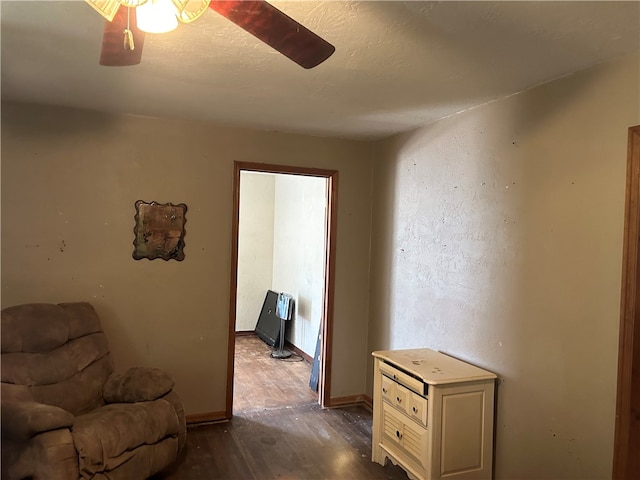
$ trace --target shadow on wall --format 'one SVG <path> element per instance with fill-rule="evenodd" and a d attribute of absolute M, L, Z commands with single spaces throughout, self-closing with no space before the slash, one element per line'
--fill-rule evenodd
<path fill-rule="evenodd" d="M 463 111 L 522 90 L 522 79 L 527 78 L 527 89 L 555 80 L 567 72 L 579 71 L 618 56 L 629 54 L 635 50 L 629 39 L 637 37 L 637 23 L 634 31 L 633 22 L 627 22 L 617 31 L 621 42 L 604 46 L 580 42 L 578 30 L 589 28 L 596 30 L 607 28 L 593 24 L 593 20 L 603 9 L 602 2 L 449 2 L 372 2 L 366 9 L 374 25 L 383 27 L 401 11 L 409 10 L 413 15 L 403 26 L 403 35 L 386 41 L 396 43 L 399 50 L 408 45 L 429 45 L 423 54 L 449 73 L 448 81 L 431 84 L 439 76 L 429 77 L 429 61 L 416 62 L 415 67 L 424 69 L 424 76 L 417 76 L 421 81 L 395 76 L 391 73 L 380 79 L 397 92 L 422 92 L 422 101 L 416 102 L 415 93 L 407 93 L 405 106 L 395 105 L 394 111 L 411 117 L 414 125 L 422 119 L 430 120 L 440 116 L 449 115 L 451 111 Z M 607 12 L 607 18 L 614 18 L 621 24 L 624 17 L 638 18 L 638 7 L 631 2 L 613 6 Z M 375 120 L 382 116 L 379 107 L 377 111 L 364 111 L 360 117 Z M 397 114 L 397 131 L 403 130 L 403 119 Z M 566 18 L 572 18 L 571 28 L 568 32 Z M 527 56 L 527 65 L 522 65 L 523 54 Z M 388 57 L 389 62 L 398 61 Z M 465 82 L 472 77 L 474 82 Z"/>
<path fill-rule="evenodd" d="M 371 319 L 376 321 L 370 321 L 368 336 L 369 351 L 390 348 L 391 328 L 390 322 L 381 321 L 391 317 L 392 313 L 391 304 L 393 303 L 392 292 L 390 288 L 393 282 L 389 281 L 394 271 L 394 244 L 393 240 L 395 219 L 397 208 L 395 194 L 397 160 L 396 151 L 403 141 L 404 136 L 394 136 L 391 140 L 377 142 L 373 151 L 376 152 L 373 171 L 373 210 L 374 214 L 371 237 L 370 308 Z M 373 362 L 369 357 L 368 362 L 368 379 L 373 379 Z"/>
<path fill-rule="evenodd" d="M 484 329 L 483 320 L 486 315 L 513 316 L 509 293 L 516 294 L 524 288 L 518 273 L 522 271 L 520 247 L 531 236 L 519 222 L 526 213 L 526 196 L 535 195 L 525 180 L 531 176 L 529 164 L 543 169 L 541 159 L 527 153 L 528 143 L 539 131 L 548 132 L 548 125 L 587 95 L 592 85 L 600 82 L 600 70 L 570 77 L 571 88 L 543 87 L 464 113 L 377 143 L 374 176 L 374 222 L 372 236 L 371 315 L 384 320 L 372 322 L 369 337 L 370 350 L 430 344 L 437 346 L 438 338 L 459 327 L 470 334 L 464 336 L 473 344 L 473 331 Z M 421 325 L 430 324 L 430 329 L 424 335 L 405 340 L 397 335 L 404 325 L 417 322 L 414 312 L 419 312 Z M 476 294 L 483 286 L 492 283 L 499 271 L 504 284 L 492 298 Z M 450 320 L 434 318 L 434 312 L 458 313 L 461 308 L 465 318 L 457 325 Z"/>
<path fill-rule="evenodd" d="M 303 296 L 299 294 L 297 299 L 296 306 L 296 310 L 297 316 L 305 318 L 309 318 L 311 315 L 311 299 Z"/>
<path fill-rule="evenodd" d="M 34 136 L 41 140 L 49 137 L 59 139 L 61 143 L 66 141 L 65 137 L 76 137 L 80 134 L 95 132 L 107 132 L 113 128 L 117 128 L 119 124 L 117 116 L 107 115 L 79 109 L 60 107 L 52 107 L 49 115 L 45 106 L 25 103 L 2 102 L 2 129 L 16 136 L 23 137 L 29 137 Z M 37 128 L 34 124 L 35 118 L 48 128 Z M 62 111 L 66 121 L 58 121 Z"/>
<path fill-rule="evenodd" d="M 607 477 L 613 432 L 622 221 L 624 213 L 626 119 L 637 104 L 637 62 L 623 61 L 576 74 L 381 142 L 375 162 L 369 346 L 373 349 L 427 347 L 441 350 L 497 373 L 502 379 L 497 420 L 497 477 L 511 478 L 524 471 L 532 478 L 548 477 L 551 471 L 562 478 Z"/>
<path fill-rule="evenodd" d="M 128 363 L 143 366 L 148 366 L 150 362 L 136 343 L 132 341 L 131 334 L 124 327 L 131 319 L 120 318 L 123 316 L 107 302 L 90 302 L 96 310 L 101 320 L 102 326 L 108 339 L 114 339 L 113 342 L 117 342 L 117 351 L 127 351 Z M 118 358 L 116 354 L 112 354 L 117 367 Z"/>

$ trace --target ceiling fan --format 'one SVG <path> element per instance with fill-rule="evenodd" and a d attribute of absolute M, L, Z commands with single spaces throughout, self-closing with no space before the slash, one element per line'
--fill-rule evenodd
<path fill-rule="evenodd" d="M 155 31 L 147 28 L 142 29 L 142 8 L 169 7 L 171 20 L 176 22 L 189 23 L 198 18 L 209 8 L 221 15 L 306 69 L 313 68 L 327 59 L 335 51 L 335 47 L 264 0 L 85 0 L 106 18 L 99 64 L 106 66 L 126 66 L 140 64 L 145 32 Z"/>

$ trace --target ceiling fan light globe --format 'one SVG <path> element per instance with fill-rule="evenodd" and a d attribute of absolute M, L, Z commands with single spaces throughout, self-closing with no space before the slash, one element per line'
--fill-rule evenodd
<path fill-rule="evenodd" d="M 85 0 L 87 4 L 88 4 L 92 7 L 104 17 L 109 22 L 113 21 L 117 11 L 120 6 L 119 0 Z"/>
<path fill-rule="evenodd" d="M 84 0 L 97 11 L 107 20 L 112 22 L 120 6 L 132 8 L 138 7 L 150 0 Z"/>
<path fill-rule="evenodd" d="M 131 8 L 135 8 L 140 6 L 147 2 L 152 0 L 119 0 L 119 3 L 124 6 Z"/>
<path fill-rule="evenodd" d="M 165 33 L 171 31 L 178 27 L 177 11 L 171 0 L 148 0 L 136 9 L 137 19 L 137 25 L 140 30 L 149 33 Z"/>
<path fill-rule="evenodd" d="M 176 8 L 178 19 L 183 23 L 189 23 L 194 21 L 200 17 L 208 8 L 211 0 L 172 0 Z"/>

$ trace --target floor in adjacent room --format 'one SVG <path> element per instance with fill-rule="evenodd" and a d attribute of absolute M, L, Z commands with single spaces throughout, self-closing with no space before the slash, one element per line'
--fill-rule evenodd
<path fill-rule="evenodd" d="M 311 368 L 310 363 L 295 356 L 287 360 L 279 360 L 270 357 L 271 348 L 255 336 L 236 336 L 235 374 L 233 418 L 231 422 L 192 426 L 188 430 L 186 451 L 177 467 L 157 478 L 164 480 L 204 480 L 215 479 L 242 480 L 293 479 L 342 480 L 371 479 L 406 480 L 407 476 L 402 469 L 389 463 L 384 467 L 371 462 L 371 437 L 372 413 L 362 406 L 328 409 L 322 409 L 317 402 L 318 394 L 308 387 Z"/>

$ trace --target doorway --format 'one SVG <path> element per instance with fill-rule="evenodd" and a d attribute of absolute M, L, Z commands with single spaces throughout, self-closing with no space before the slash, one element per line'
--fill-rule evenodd
<path fill-rule="evenodd" d="M 614 450 L 613 480 L 628 480 L 640 478 L 640 458 L 637 453 L 640 449 L 640 125 L 628 129 L 628 150 L 623 258 L 621 313 L 619 344 L 618 380 Z"/>
<path fill-rule="evenodd" d="M 300 302 L 298 309 L 303 316 L 311 316 L 309 299 L 298 288 L 296 281 L 303 283 L 315 282 L 316 310 L 312 315 L 317 318 L 317 324 L 306 328 L 301 321 L 296 327 L 291 321 L 292 330 L 289 336 L 294 346 L 298 343 L 302 347 L 298 352 L 306 354 L 310 351 L 316 354 L 318 369 L 318 403 L 323 406 L 327 405 L 330 394 L 331 337 L 333 318 L 336 214 L 337 198 L 337 171 L 240 162 L 234 162 L 234 203 L 232 237 L 232 254 L 226 407 L 226 418 L 233 416 L 236 339 L 236 331 L 247 331 L 245 305 L 256 304 L 256 295 L 264 296 L 266 289 L 257 294 L 255 286 L 248 286 L 245 273 L 247 261 L 243 252 L 252 241 L 240 237 L 242 225 L 248 224 L 246 219 L 241 224 L 241 180 L 244 179 L 244 186 L 253 184 L 258 190 L 256 195 L 269 195 L 270 177 L 277 177 L 280 186 L 277 205 L 281 205 L 276 211 L 283 212 L 275 223 L 271 219 L 274 241 L 273 246 L 255 245 L 256 251 L 249 255 L 255 257 L 261 248 L 266 252 L 270 247 L 273 253 L 269 261 L 255 262 L 256 277 L 271 277 L 269 283 L 279 290 L 295 293 L 295 299 Z M 291 204 L 291 192 L 295 190 L 295 184 L 300 189 L 316 190 L 315 196 L 321 198 L 325 205 L 320 205 L 323 220 L 320 233 L 322 245 L 320 252 L 310 253 L 300 244 L 303 240 L 290 238 L 292 230 L 287 231 L 286 215 L 300 215 Z M 303 257 L 313 257 L 310 262 L 318 264 L 321 278 L 312 280 L 303 272 L 302 277 L 287 273 L 288 262 L 281 259 L 287 255 L 294 255 L 297 249 Z M 248 222 L 254 228 L 257 221 L 266 225 L 269 221 L 255 217 Z M 253 215 L 269 214 L 268 209 L 260 208 Z M 315 347 L 319 329 L 320 333 L 317 353 Z M 246 188 L 243 187 L 243 198 L 247 201 Z M 325 191 L 318 195 L 318 185 Z M 308 346 L 313 341 L 313 347 Z"/>

